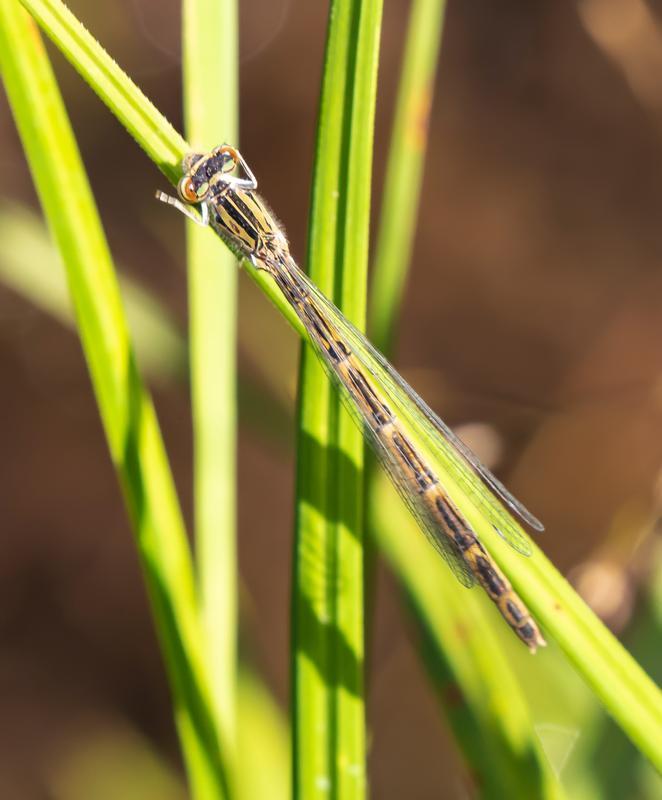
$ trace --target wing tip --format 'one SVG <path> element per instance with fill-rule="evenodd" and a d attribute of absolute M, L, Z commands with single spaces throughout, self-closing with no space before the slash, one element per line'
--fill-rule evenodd
<path fill-rule="evenodd" d="M 525 507 L 521 503 L 517 502 L 517 505 L 509 504 L 511 509 L 515 512 L 520 519 L 524 523 L 535 532 L 540 533 L 545 530 L 544 524 Z"/>
<path fill-rule="evenodd" d="M 541 533 L 545 531 L 545 525 L 528 511 L 524 520 L 528 525 L 531 529 L 538 533 Z"/>

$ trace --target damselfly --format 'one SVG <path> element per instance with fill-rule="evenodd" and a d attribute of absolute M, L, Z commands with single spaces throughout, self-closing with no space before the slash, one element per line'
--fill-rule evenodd
<path fill-rule="evenodd" d="M 474 531 L 460 505 L 489 520 L 494 529 L 519 553 L 530 555 L 530 545 L 515 517 L 539 532 L 544 526 L 525 509 L 439 418 L 331 302 L 325 298 L 292 259 L 285 234 L 256 190 L 258 182 L 238 150 L 225 144 L 206 154 L 192 153 L 184 159 L 178 199 L 157 191 L 157 199 L 174 206 L 199 225 L 210 225 L 239 257 L 248 259 L 255 268 L 268 272 L 304 327 L 325 368 L 339 388 L 354 418 L 363 428 L 379 460 L 436 550 L 442 555 L 459 581 L 468 587 L 478 582 L 522 641 L 533 651 L 545 642 L 529 612 Z M 190 206 L 199 206 L 199 217 Z"/>

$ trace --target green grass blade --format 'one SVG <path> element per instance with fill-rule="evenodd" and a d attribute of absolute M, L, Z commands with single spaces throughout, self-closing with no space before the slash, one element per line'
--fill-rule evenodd
<path fill-rule="evenodd" d="M 538 718 L 547 718 L 549 722 L 541 736 L 551 735 L 552 746 L 563 754 L 564 741 L 567 754 L 563 772 L 563 780 L 569 796 L 576 800 L 617 800 L 634 796 L 640 800 L 656 800 L 662 796 L 662 777 L 634 746 L 624 733 L 604 711 L 596 695 L 578 673 L 567 664 L 560 650 L 555 648 L 545 658 L 534 680 L 523 680 L 523 687 Z M 662 665 L 659 658 L 662 606 L 655 603 L 652 590 L 656 579 L 660 577 L 660 570 L 657 576 L 651 575 L 651 585 L 641 585 L 636 609 L 627 628 L 622 634 L 631 651 L 659 682 L 662 677 Z M 539 688 L 543 684 L 547 691 L 541 696 Z"/>
<path fill-rule="evenodd" d="M 368 325 L 371 341 L 387 357 L 391 357 L 396 325 L 411 258 L 422 180 L 422 174 L 427 143 L 428 120 L 444 18 L 445 0 L 415 0 L 411 8 L 389 148 L 370 287 Z M 369 536 L 366 549 L 366 608 L 369 621 L 374 598 L 374 579 L 376 560 L 373 550 L 374 536 Z M 374 457 L 366 453 L 366 497 L 369 493 L 379 467 Z M 368 518 L 368 530 L 372 521 Z"/>
<path fill-rule="evenodd" d="M 186 536 L 153 405 L 140 380 L 130 342 L 113 265 L 66 113 L 37 30 L 15 0 L 0 0 L 0 70 L 40 198 L 53 235 L 62 254 L 82 342 L 113 461 L 118 474 L 134 531 L 172 687 L 178 728 L 195 798 L 217 798 L 225 780 L 218 739 L 211 711 L 208 685 L 201 654 L 195 590 Z"/>
<path fill-rule="evenodd" d="M 292 609 L 293 623 L 293 757 L 295 797 L 364 797 L 366 784 L 364 682 L 362 485 L 363 441 L 310 348 L 303 349 L 300 374 L 299 429 L 297 452 L 297 518 Z M 336 1 L 331 4 L 321 93 L 309 236 L 308 260 L 310 277 L 360 328 L 364 325 L 372 154 L 372 139 L 381 12 L 381 2 Z"/>
<path fill-rule="evenodd" d="M 644 762 L 641 755 L 604 714 L 598 703 L 595 695 L 591 693 L 587 701 L 583 723 L 590 731 L 589 741 L 593 745 L 583 764 L 585 782 L 594 787 L 595 795 L 610 800 L 616 800 L 634 792 L 644 800 L 653 800 L 662 796 L 662 771 L 655 772 L 648 763 Z M 653 567 L 645 585 L 640 588 L 636 611 L 632 618 L 629 629 L 624 632 L 624 638 L 630 650 L 658 683 L 662 680 L 662 664 L 659 655 L 662 638 L 662 546 L 652 547 L 648 563 Z M 589 693 L 588 688 L 582 683 L 585 693 Z"/>
<path fill-rule="evenodd" d="M 236 362 L 237 269 L 234 257 L 213 233 L 189 222 L 187 226 L 191 384 L 194 440 L 194 488 L 196 545 L 201 609 L 214 697 L 228 755 L 235 747 L 237 640 L 236 469 L 237 390 Z M 238 125 L 237 98 L 237 10 L 235 0 L 184 0 L 183 75 L 186 134 L 196 145 L 208 149 L 225 141 L 236 142 Z"/>
<path fill-rule="evenodd" d="M 428 121 L 444 18 L 446 0 L 415 0 L 411 9 L 390 144 L 375 252 L 374 269 L 370 288 L 369 327 L 373 344 L 386 355 L 390 355 L 395 329 L 395 322 L 400 306 L 411 255 L 421 188 L 428 133 Z"/>
<path fill-rule="evenodd" d="M 535 544 L 530 558 L 523 558 L 509 548 L 482 518 L 474 514 L 470 521 L 533 614 L 542 624 L 544 635 L 555 639 L 569 659 L 600 698 L 610 713 L 644 755 L 662 772 L 662 694 L 660 690 L 630 654 L 596 616 Z"/>
<path fill-rule="evenodd" d="M 571 661 L 588 681 L 619 725 L 627 732 L 637 747 L 657 765 L 662 767 L 662 747 L 658 733 L 662 726 L 662 697 L 658 689 L 627 652 L 587 607 L 547 560 L 536 552 L 528 559 L 519 556 L 508 548 L 480 517 L 467 511 L 467 515 L 523 598 L 542 623 L 546 637 L 556 637 Z M 25 7 L 35 11 L 49 36 L 109 104 L 111 109 L 128 128 L 148 154 L 156 152 L 151 146 L 153 132 L 150 122 L 153 116 L 149 102 L 145 98 L 143 112 L 127 119 L 123 104 L 115 105 L 115 96 L 101 90 L 101 86 L 111 79 L 109 61 L 115 70 L 120 70 L 91 36 L 81 45 L 77 36 L 68 35 L 69 26 L 78 25 L 58 0 L 20 0 Z M 249 274 L 301 335 L 303 330 L 271 279 L 262 272 L 257 272 L 244 262 Z M 177 164 L 186 147 L 182 140 L 167 123 L 160 133 L 173 155 L 172 161 L 154 159 L 173 180 L 178 176 Z M 119 79 L 125 87 L 119 94 L 120 100 L 133 84 L 123 73 Z M 137 96 L 143 96 L 136 88 Z"/>

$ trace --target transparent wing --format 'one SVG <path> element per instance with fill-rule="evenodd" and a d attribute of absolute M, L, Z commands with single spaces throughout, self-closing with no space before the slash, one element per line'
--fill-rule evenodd
<path fill-rule="evenodd" d="M 314 330 L 310 317 L 306 315 L 303 306 L 292 305 L 310 336 L 310 341 L 324 368 L 335 385 L 339 388 L 341 397 L 345 406 L 370 443 L 380 464 L 390 477 L 393 484 L 415 518 L 429 542 L 447 563 L 452 573 L 463 586 L 470 587 L 476 583 L 475 578 L 453 541 L 451 532 L 439 530 L 439 521 L 430 515 L 425 506 L 420 502 L 418 494 L 413 494 L 407 490 L 407 477 L 403 474 L 401 466 L 384 443 L 375 433 L 369 422 L 362 414 L 358 404 L 354 401 L 347 387 L 341 380 L 318 341 L 319 332 Z M 276 270 L 286 269 L 291 272 L 291 268 L 279 261 L 264 259 Z M 320 307 L 319 299 L 320 295 L 316 294 L 313 300 L 316 308 Z M 305 291 L 310 292 L 310 283 L 306 280 Z M 336 315 L 332 319 L 334 325 L 338 328 Z M 298 273 L 294 279 L 301 284 Z M 341 314 L 336 308 L 335 315 Z M 326 306 L 323 312 L 327 313 Z"/>
<path fill-rule="evenodd" d="M 333 367 L 318 340 L 319 332 L 314 329 L 311 319 L 305 312 L 304 306 L 292 302 L 292 306 L 309 334 L 309 339 L 326 372 L 340 391 L 340 395 L 346 408 L 369 442 L 381 466 L 385 470 L 431 545 L 445 561 L 458 581 L 469 589 L 476 581 L 469 567 L 454 542 L 450 531 L 439 530 L 439 521 L 431 516 L 417 494 L 413 494 L 407 490 L 407 481 L 397 460 L 377 435 L 354 401 L 347 387 Z M 292 267 L 278 260 L 267 257 L 262 260 L 276 272 L 286 271 L 292 274 Z M 319 298 L 321 294 L 316 293 L 313 299 L 316 309 L 320 306 Z M 300 271 L 296 267 L 295 282 L 301 286 Z M 337 329 L 337 316 L 341 313 L 336 309 L 332 320 Z M 310 290 L 311 285 L 308 278 L 305 282 L 305 291 L 312 294 Z M 324 314 L 327 311 L 325 303 Z"/>
<path fill-rule="evenodd" d="M 287 268 L 315 299 L 342 334 L 351 350 L 397 410 L 398 415 L 406 419 L 415 427 L 424 431 L 436 458 L 476 509 L 488 520 L 503 539 L 517 551 L 524 555 L 531 555 L 531 544 L 512 514 L 537 531 L 545 529 L 540 521 L 527 510 L 479 460 L 476 456 L 429 407 L 372 345 L 317 288 L 293 262 L 287 262 Z M 419 522 L 423 522 L 409 499 L 405 498 Z M 429 525 L 423 524 L 429 536 Z"/>

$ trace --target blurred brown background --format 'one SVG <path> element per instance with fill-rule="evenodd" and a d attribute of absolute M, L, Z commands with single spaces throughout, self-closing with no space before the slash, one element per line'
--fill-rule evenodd
<path fill-rule="evenodd" d="M 451 425 L 485 422 L 498 446 L 494 464 L 517 494 L 548 526 L 540 543 L 561 570 L 571 572 L 617 631 L 627 627 L 657 505 L 662 455 L 662 5 L 658 0 L 583 0 L 571 3 L 450 0 L 430 129 L 430 143 L 413 267 L 402 318 L 396 364 Z M 81 738 L 101 729 L 130 730 L 175 764 L 179 763 L 167 691 L 130 535 L 77 340 L 59 324 L 4 287 L 0 289 L 0 349 L 2 448 L 0 567 L 0 798 L 58 798 L 63 760 Z M 301 258 L 304 246 L 318 88 L 326 20 L 326 4 L 294 0 L 244 0 L 241 4 L 241 147 Z M 155 292 L 184 327 L 186 315 L 182 225 L 152 199 L 164 180 L 78 76 L 50 49 L 116 260 Z M 412 646 L 394 585 L 386 575 L 381 582 L 370 671 L 371 781 L 374 798 L 465 797 L 454 751 Z M 245 588 L 244 643 L 268 683 L 286 708 L 293 460 L 288 438 L 265 437 L 247 420 L 240 438 L 240 559 Z M 179 3 L 136 0 L 94 5 L 77 0 L 69 5 L 171 121 L 181 129 Z M 265 391 L 264 409 L 276 401 L 290 414 L 298 342 L 257 291 L 243 279 L 240 340 L 241 374 Z M 375 198 L 379 194 L 409 2 L 386 0 L 375 155 Z M 155 385 L 157 406 L 184 507 L 191 518 L 191 432 L 186 384 L 172 381 Z M 28 204 L 37 202 L 4 96 L 0 116 L 0 196 Z M 596 560 L 611 568 L 611 583 L 590 581 Z M 258 480 L 266 487 L 261 504 L 250 503 L 249 489 Z M 259 341 L 269 341 L 269 363 L 260 362 Z"/>

